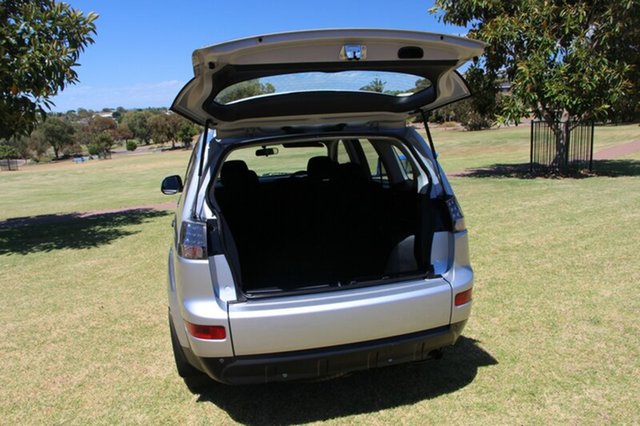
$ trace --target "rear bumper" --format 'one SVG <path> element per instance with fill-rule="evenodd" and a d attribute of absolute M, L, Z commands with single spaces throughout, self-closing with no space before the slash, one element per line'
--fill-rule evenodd
<path fill-rule="evenodd" d="M 465 326 L 466 320 L 451 325 L 391 338 L 327 348 L 274 354 L 216 358 L 198 358 L 186 348 L 183 348 L 188 359 L 215 380 L 228 384 L 243 384 L 276 382 L 315 379 L 355 371 L 424 360 L 429 358 L 431 351 L 454 344 Z"/>

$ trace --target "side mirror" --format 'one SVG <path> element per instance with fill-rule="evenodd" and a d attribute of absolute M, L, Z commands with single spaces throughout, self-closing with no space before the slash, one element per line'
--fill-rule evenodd
<path fill-rule="evenodd" d="M 178 175 L 173 175 L 164 178 L 161 184 L 161 192 L 166 195 L 173 195 L 177 193 L 182 192 L 183 188 L 183 183 L 181 177 Z"/>

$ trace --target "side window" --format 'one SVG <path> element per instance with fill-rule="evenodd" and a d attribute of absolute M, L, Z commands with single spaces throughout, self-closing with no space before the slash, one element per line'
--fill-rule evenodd
<path fill-rule="evenodd" d="M 388 140 L 374 140 L 360 139 L 360 144 L 364 153 L 373 180 L 382 183 L 383 185 L 392 184 L 398 184 L 408 181 L 415 181 L 418 175 L 417 171 L 411 158 L 401 146 L 394 144 Z"/>
<path fill-rule="evenodd" d="M 397 147 L 393 145 L 393 151 L 397 160 L 401 170 L 405 179 L 415 180 L 415 173 L 413 165 L 404 153 Z"/>
<path fill-rule="evenodd" d="M 339 140 L 337 144 L 337 154 L 336 159 L 339 164 L 342 164 L 347 163 L 351 161 L 347 151 L 346 148 L 345 144 L 343 140 Z"/>
<path fill-rule="evenodd" d="M 374 147 L 369 140 L 365 139 L 360 139 L 360 144 L 364 153 L 372 179 L 378 181 L 382 183 L 389 183 L 388 175 L 383 162 Z"/>

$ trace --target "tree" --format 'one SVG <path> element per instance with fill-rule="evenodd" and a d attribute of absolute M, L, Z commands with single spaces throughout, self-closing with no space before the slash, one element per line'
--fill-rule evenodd
<path fill-rule="evenodd" d="M 363 91 L 367 91 L 380 93 L 384 93 L 384 89 L 386 84 L 387 83 L 378 78 L 376 78 L 366 85 L 360 88 L 359 90 Z"/>
<path fill-rule="evenodd" d="M 126 123 L 122 123 L 118 124 L 117 128 L 113 133 L 114 139 L 127 141 L 133 137 L 133 134 Z"/>
<path fill-rule="evenodd" d="M 42 131 L 43 130 L 39 128 L 32 132 L 28 139 L 28 149 L 31 155 L 37 159 L 39 159 L 45 155 L 48 150 L 50 146 L 46 141 Z"/>
<path fill-rule="evenodd" d="M 100 133 L 105 132 L 112 134 L 116 131 L 117 127 L 118 127 L 116 121 L 111 118 L 95 115 L 89 122 L 89 130 L 92 134 L 96 134 Z"/>
<path fill-rule="evenodd" d="M 431 80 L 425 79 L 427 78 L 424 78 L 417 80 L 414 88 L 409 90 L 409 92 L 417 92 L 421 90 L 425 89 L 431 86 L 432 85 L 430 81 Z"/>
<path fill-rule="evenodd" d="M 7 141 L 0 141 L 0 146 L 11 147 L 10 152 L 16 153 L 16 156 L 13 158 L 29 158 L 31 150 L 29 146 L 30 144 L 30 138 L 25 136 L 14 136 L 11 140 Z"/>
<path fill-rule="evenodd" d="M 95 113 L 94 111 L 85 109 L 83 108 L 78 108 L 76 115 L 77 119 L 82 120 L 87 120 L 87 121 L 91 119 Z"/>
<path fill-rule="evenodd" d="M 264 94 L 275 93 L 276 89 L 271 83 L 262 83 L 257 79 L 241 82 L 224 89 L 217 95 L 216 102 L 222 104 L 226 104 L 236 100 L 243 99 Z"/>
<path fill-rule="evenodd" d="M 126 112 L 126 111 L 123 107 L 119 106 L 121 107 L 117 107 L 115 111 L 113 111 L 112 115 L 113 119 L 114 119 L 120 124 L 122 120 L 122 118 Z"/>
<path fill-rule="evenodd" d="M 94 21 L 99 17 L 92 12 L 86 15 L 64 3 L 58 3 L 53 0 L 13 0 L 0 2 L 0 138 L 7 140 L 17 135 L 28 135 L 35 127 L 39 119 L 44 119 L 47 111 L 53 104 L 50 99 L 67 85 L 76 83 L 79 79 L 75 70 L 80 53 L 93 42 L 92 35 L 96 33 Z"/>
<path fill-rule="evenodd" d="M 0 141 L 0 160 L 11 159 L 16 159 L 20 158 L 20 154 L 17 148 L 9 144 L 5 141 Z"/>
<path fill-rule="evenodd" d="M 179 138 L 179 133 L 181 126 L 185 120 L 184 118 L 174 113 L 169 113 L 166 117 L 167 124 L 168 128 L 168 132 L 167 134 L 172 144 L 172 149 L 175 149 L 175 144 Z"/>
<path fill-rule="evenodd" d="M 157 114 L 150 117 L 149 123 L 151 130 L 151 135 L 153 139 L 154 143 L 164 144 L 170 140 L 171 136 L 171 128 L 168 121 L 168 116 L 164 114 Z"/>
<path fill-rule="evenodd" d="M 166 114 L 162 114 L 165 118 L 165 135 L 172 144 L 172 149 L 175 149 L 175 143 L 180 141 L 184 143 L 187 148 L 190 145 L 191 139 L 197 132 L 197 128 L 191 122 L 179 115 L 174 113 L 170 113 Z M 188 138 L 188 141 L 184 140 Z"/>
<path fill-rule="evenodd" d="M 499 121 L 518 121 L 520 117 L 531 113 L 548 124 L 556 136 L 556 153 L 554 165 L 557 170 L 564 170 L 570 120 L 604 120 L 629 96 L 634 95 L 632 78 L 633 62 L 639 56 L 628 51 L 637 52 L 640 45 L 640 4 L 637 0 L 604 2 L 581 0 L 566 2 L 558 0 L 526 0 L 483 2 L 475 0 L 436 0 L 432 13 L 440 13 L 444 22 L 461 26 L 470 26 L 469 36 L 489 43 L 484 56 L 472 64 L 473 72 L 485 80 L 485 85 L 495 92 L 498 79 L 504 75 L 512 84 L 512 95 L 503 97 L 500 107 Z"/>
<path fill-rule="evenodd" d="M 190 148 L 192 141 L 193 137 L 198 134 L 198 129 L 196 125 L 185 119 L 183 119 L 178 134 L 178 138 L 183 144 L 185 148 Z"/>
<path fill-rule="evenodd" d="M 63 153 L 66 148 L 70 148 L 75 142 L 74 136 L 75 130 L 72 125 L 62 120 L 54 118 L 50 118 L 40 125 L 40 129 L 45 141 L 50 144 L 54 151 L 55 158 L 59 160 L 59 155 L 62 150 Z"/>
<path fill-rule="evenodd" d="M 123 116 L 122 122 L 125 123 L 133 134 L 133 136 L 146 144 L 148 144 L 151 138 L 151 128 L 149 123 L 150 113 L 146 111 L 129 111 Z"/>
<path fill-rule="evenodd" d="M 110 151 L 113 145 L 114 141 L 113 137 L 107 132 L 102 132 L 95 135 L 92 142 L 88 148 L 91 155 L 97 155 L 103 158 L 109 157 Z"/>

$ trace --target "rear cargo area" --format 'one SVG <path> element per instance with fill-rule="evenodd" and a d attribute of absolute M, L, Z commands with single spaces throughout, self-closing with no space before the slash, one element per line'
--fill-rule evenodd
<path fill-rule="evenodd" d="M 221 209 L 223 221 L 230 229 L 238 253 L 243 293 L 282 292 L 318 286 L 342 286 L 357 282 L 383 279 L 390 274 L 416 272 L 418 268 L 415 258 L 413 240 L 418 230 L 418 194 L 411 182 L 398 187 L 386 187 L 366 176 L 361 167 L 352 163 L 336 164 L 327 157 L 316 157 L 309 160 L 309 170 L 301 176 L 290 176 L 271 179 L 260 179 L 240 161 L 228 161 L 223 167 L 221 183 L 212 193 Z"/>

